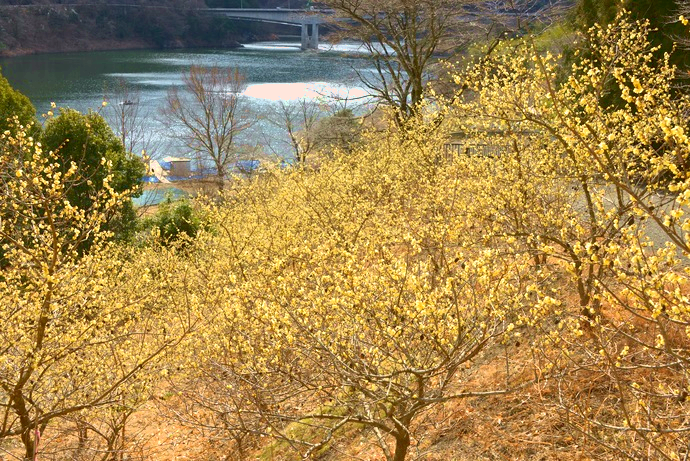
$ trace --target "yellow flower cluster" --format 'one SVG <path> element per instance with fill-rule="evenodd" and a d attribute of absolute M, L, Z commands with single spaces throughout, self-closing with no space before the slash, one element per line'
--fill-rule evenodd
<path fill-rule="evenodd" d="M 35 454 L 35 429 L 44 430 L 53 419 L 67 415 L 92 420 L 116 419 L 121 430 L 132 410 L 163 386 L 188 408 L 183 421 L 241 439 L 246 432 L 299 441 L 306 458 L 321 449 L 343 425 L 354 424 L 371 428 L 385 454 L 393 441 L 396 459 L 403 459 L 415 436 L 416 420 L 425 410 L 450 399 L 502 394 L 518 387 L 507 369 L 505 383 L 496 389 L 466 379 L 463 370 L 479 357 L 488 363 L 512 341 L 529 343 L 540 376 L 555 381 L 553 403 L 604 457 L 681 459 L 687 452 L 690 381 L 690 272 L 684 264 L 690 255 L 690 140 L 687 134 L 690 99 L 674 87 L 675 69 L 647 41 L 648 25 L 620 17 L 609 28 L 593 28 L 587 40 L 589 52 L 562 78 L 560 59 L 524 43 L 511 54 L 500 54 L 452 76 L 469 87 L 448 106 L 421 106 L 407 125 L 364 134 L 360 145 L 321 160 L 316 168 L 271 169 L 250 179 L 232 181 L 220 196 L 196 205 L 207 226 L 183 247 L 122 248 L 106 243 L 100 228 L 108 211 L 123 199 L 106 184 L 88 211 L 70 205 L 65 195 L 71 184 L 84 181 L 76 164 L 60 168 L 56 152 L 46 152 L 19 127 L 0 136 L 0 179 L 6 193 L 0 197 L 1 276 L 0 283 L 0 401 L 12 400 L 10 426 L 0 426 L 0 437 L 23 434 L 27 460 Z M 513 362 L 506 355 L 497 370 Z"/>
<path fill-rule="evenodd" d="M 4 421 L 0 427 L 0 438 L 20 434 L 27 459 L 34 458 L 42 431 L 52 427 L 56 419 L 71 416 L 103 418 L 103 414 L 124 407 L 135 407 L 146 399 L 162 354 L 189 331 L 194 318 L 190 304 L 159 306 L 162 295 L 172 293 L 164 284 L 177 274 L 159 271 L 163 264 L 172 264 L 164 252 L 139 251 L 136 258 L 128 251 L 105 243 L 106 234 L 99 230 L 107 215 L 123 199 L 106 185 L 98 192 L 90 209 L 80 209 L 70 204 L 66 194 L 72 185 L 84 181 L 76 164 L 61 168 L 57 152 L 46 152 L 16 122 L 14 128 L 0 136 L 0 179 L 3 189 L 0 202 L 0 402 L 12 402 L 3 408 Z M 148 275 L 158 267 L 158 276 Z M 88 241 L 89 251 L 83 251 Z"/>
<path fill-rule="evenodd" d="M 690 307 L 686 294 L 690 273 L 679 264 L 690 255 L 687 213 L 690 182 L 690 142 L 687 135 L 690 99 L 675 87 L 676 73 L 667 56 L 659 58 L 647 39 L 648 23 L 630 22 L 624 12 L 609 28 L 594 27 L 586 39 L 588 54 L 574 64 L 565 83 L 559 83 L 559 57 L 539 54 L 527 41 L 511 55 L 501 55 L 467 71 L 459 80 L 472 82 L 473 96 L 457 104 L 458 124 L 468 144 L 501 146 L 501 156 L 470 163 L 467 193 L 478 199 L 472 212 L 487 230 L 486 240 L 534 257 L 535 269 L 556 281 L 543 286 L 565 305 L 577 298 L 577 310 L 562 312 L 561 304 L 537 311 L 543 320 L 558 318 L 538 349 L 550 358 L 548 369 L 568 376 L 561 385 L 560 403 L 572 424 L 607 449 L 614 448 L 610 455 L 654 452 L 653 458 L 682 459 L 689 433 L 687 400 L 677 398 L 687 393 L 690 322 Z M 604 377 L 602 387 L 616 390 L 617 402 L 582 399 L 584 393 L 594 397 L 602 388 L 583 391 L 576 378 Z M 561 272 L 566 271 L 568 283 L 565 288 Z M 647 376 L 647 369 L 660 370 Z"/>
<path fill-rule="evenodd" d="M 400 430 L 398 420 L 413 419 L 421 410 L 454 396 L 447 388 L 458 370 L 488 346 L 520 333 L 516 326 L 524 323 L 525 287 L 530 278 L 528 258 L 477 245 L 482 234 L 465 210 L 472 197 L 463 197 L 465 169 L 461 164 L 446 163 L 442 133 L 432 139 L 423 122 L 404 136 L 396 132 L 372 134 L 361 149 L 326 160 L 316 169 L 273 170 L 250 182 L 239 183 L 225 193 L 223 200 L 209 203 L 204 212 L 216 232 L 201 236 L 195 264 L 204 273 L 205 287 L 214 287 L 208 315 L 212 320 L 207 330 L 194 338 L 194 354 L 188 361 L 205 376 L 217 376 L 220 382 L 201 385 L 190 369 L 195 388 L 187 394 L 193 399 L 206 394 L 206 402 L 242 402 L 238 411 L 260 412 L 267 419 L 274 412 L 289 420 L 309 414 L 326 427 L 347 413 L 351 421 L 389 429 L 394 439 L 408 437 L 409 422 Z M 293 404 L 303 398 L 319 406 L 320 417 L 313 416 L 314 406 L 290 407 L 283 400 L 288 394 Z"/>

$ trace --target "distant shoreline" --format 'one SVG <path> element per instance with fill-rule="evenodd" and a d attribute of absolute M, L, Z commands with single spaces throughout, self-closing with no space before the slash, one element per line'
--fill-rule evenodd
<path fill-rule="evenodd" d="M 189 6 L 191 1 L 201 4 L 201 0 L 166 0 L 166 6 L 131 8 L 132 5 L 82 4 L 73 9 L 74 5 L 49 3 L 9 6 L 0 5 L 0 57 L 6 58 L 39 54 L 77 52 L 135 50 L 163 50 L 203 48 L 228 49 L 240 48 L 241 44 L 263 39 L 276 33 L 286 32 L 277 26 L 269 25 L 259 27 L 253 23 L 231 22 L 202 14 Z M 58 0 L 22 0 L 31 3 L 35 1 L 52 2 Z"/>
<path fill-rule="evenodd" d="M 180 42 L 167 46 L 161 47 L 153 46 L 149 43 L 138 42 L 134 41 L 129 42 L 109 41 L 96 41 L 83 46 L 81 44 L 73 46 L 60 44 L 56 47 L 24 48 L 6 49 L 0 51 L 0 58 L 9 58 L 33 55 L 48 54 L 55 54 L 81 52 L 106 51 L 147 50 L 200 49 L 238 49 L 243 48 L 243 44 L 239 42 L 235 42 L 227 44 L 206 44 L 202 45 L 198 44 Z"/>

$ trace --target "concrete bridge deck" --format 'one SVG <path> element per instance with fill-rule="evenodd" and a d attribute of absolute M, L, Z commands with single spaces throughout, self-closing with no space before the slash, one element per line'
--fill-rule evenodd
<path fill-rule="evenodd" d="M 319 25 L 327 21 L 327 16 L 332 15 L 333 10 L 321 10 L 287 9 L 279 8 L 271 9 L 249 8 L 207 8 L 199 10 L 208 14 L 218 15 L 230 19 L 234 19 L 255 21 L 291 25 L 301 27 L 301 47 L 303 50 L 310 49 L 318 49 L 319 41 Z"/>

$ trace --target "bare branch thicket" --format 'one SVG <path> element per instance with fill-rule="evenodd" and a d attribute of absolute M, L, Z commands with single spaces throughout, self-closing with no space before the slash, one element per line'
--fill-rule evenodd
<path fill-rule="evenodd" d="M 150 458 L 152 447 L 148 444 L 153 436 L 147 433 L 145 427 L 133 424 L 135 414 L 140 411 L 142 406 L 150 396 L 147 392 L 139 395 L 121 393 L 113 399 L 115 403 L 111 407 L 94 409 L 67 416 L 58 422 L 57 429 L 51 432 L 51 438 L 60 442 L 54 443 L 48 442 L 40 449 L 40 459 L 51 461 L 59 461 L 68 458 L 77 461 L 121 461 L 128 460 L 143 461 Z"/>
<path fill-rule="evenodd" d="M 111 88 L 107 88 L 103 99 L 109 104 L 102 113 L 115 134 L 119 138 L 127 153 L 142 159 L 145 166 L 147 175 L 151 174 L 149 161 L 162 147 L 158 134 L 149 123 L 153 118 L 153 114 L 148 104 L 142 104 L 140 91 L 123 78 L 119 78 Z M 140 216 L 146 213 L 149 208 L 147 203 L 137 208 L 137 214 Z"/>
<path fill-rule="evenodd" d="M 567 8 L 568 2 L 555 0 L 546 4 L 532 0 L 514 0 L 487 2 L 472 0 L 397 0 L 375 1 L 347 0 L 328 0 L 323 3 L 336 10 L 339 20 L 332 25 L 339 31 L 332 36 L 360 40 L 370 54 L 374 72 L 371 76 L 367 70 L 357 71 L 361 82 L 380 104 L 395 109 L 394 122 L 400 128 L 415 116 L 421 104 L 428 96 L 428 84 L 438 78 L 439 72 L 435 65 L 441 56 L 451 56 L 466 49 L 470 44 L 487 39 L 492 43 L 486 52 L 491 54 L 499 41 L 511 31 L 522 30 L 537 22 L 547 23 Z"/>
<path fill-rule="evenodd" d="M 267 115 L 266 120 L 273 129 L 277 129 L 284 133 L 280 138 L 264 132 L 267 147 L 277 156 L 281 156 L 282 150 L 280 146 L 289 149 L 292 156 L 297 164 L 303 165 L 314 151 L 317 145 L 314 129 L 318 121 L 323 115 L 324 111 L 322 105 L 317 102 L 303 98 L 296 101 L 279 101 L 277 106 Z"/>
<path fill-rule="evenodd" d="M 194 64 L 183 77 L 184 84 L 183 88 L 172 88 L 168 94 L 168 103 L 164 113 L 170 123 L 171 134 L 182 142 L 186 148 L 206 159 L 212 161 L 216 169 L 219 187 L 222 188 L 230 165 L 238 156 L 236 145 L 238 135 L 253 125 L 255 121 L 244 104 L 242 93 L 246 87 L 246 78 L 238 69 L 217 67 L 205 68 Z"/>
<path fill-rule="evenodd" d="M 149 130 L 145 124 L 153 115 L 144 103 L 142 104 L 140 91 L 121 78 L 117 80 L 112 89 L 106 92 L 105 99 L 109 104 L 105 111 L 104 115 L 116 135 L 121 141 L 127 153 L 146 155 L 150 156 L 153 150 L 157 148 L 154 138 L 154 134 Z"/>

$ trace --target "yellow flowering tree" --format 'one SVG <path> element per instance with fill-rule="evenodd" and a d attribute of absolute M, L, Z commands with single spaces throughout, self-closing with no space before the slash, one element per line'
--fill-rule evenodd
<path fill-rule="evenodd" d="M 625 12 L 610 27 L 593 27 L 588 37 L 591 54 L 574 65 L 567 82 L 557 85 L 557 57 L 540 55 L 527 45 L 514 57 L 502 56 L 471 72 L 475 99 L 461 104 L 461 114 L 472 114 L 472 122 L 463 122 L 470 142 L 501 146 L 502 153 L 472 174 L 476 177 L 497 176 L 481 185 L 487 185 L 475 212 L 487 225 L 487 238 L 534 256 L 548 265 L 560 292 L 558 307 L 537 305 L 546 322 L 539 345 L 547 362 L 543 367 L 560 377 L 558 402 L 568 423 L 588 440 L 597 442 L 599 455 L 628 458 L 681 459 L 687 451 L 688 405 L 690 311 L 685 293 L 688 272 L 678 263 L 689 254 L 686 211 L 688 202 L 688 99 L 674 91 L 675 70 L 666 56 L 659 61 L 647 39 L 648 23 L 628 21 Z M 561 273 L 567 274 L 579 301 L 577 311 L 568 309 L 569 293 L 563 290 Z M 614 87 L 623 103 L 606 107 L 607 93 Z"/>
<path fill-rule="evenodd" d="M 24 459 L 34 459 L 43 448 L 41 437 L 55 420 L 70 417 L 85 418 L 89 411 L 122 403 L 122 394 L 143 393 L 151 382 L 150 367 L 190 329 L 189 316 L 177 317 L 183 309 L 163 309 L 159 304 L 168 294 L 169 277 L 162 271 L 154 272 L 157 258 L 164 260 L 164 255 L 141 254 L 135 259 L 126 251 L 104 243 L 106 234 L 100 230 L 110 210 L 115 209 L 126 196 L 113 191 L 108 175 L 103 180 L 103 187 L 92 196 L 92 207 L 83 209 L 73 206 L 68 197 L 69 188 L 83 180 L 75 163 L 65 170 L 57 152 L 47 152 L 19 126 L 14 134 L 8 131 L 0 136 L 0 182 L 3 192 L 0 201 L 0 239 L 3 243 L 5 266 L 0 274 L 0 380 L 0 438 L 19 438 L 24 446 Z M 89 252 L 82 255 L 82 243 L 87 240 L 93 243 Z"/>
<path fill-rule="evenodd" d="M 242 432 L 275 436 L 307 455 L 320 452 L 344 427 L 364 427 L 371 430 L 387 460 L 403 461 L 415 443 L 415 420 L 427 409 L 449 400 L 509 392 L 514 383 L 507 375 L 499 387 L 466 387 L 458 377 L 466 364 L 480 357 L 486 348 L 501 341 L 510 332 L 524 305 L 530 275 L 525 258 L 475 246 L 472 223 L 463 211 L 468 198 L 456 194 L 462 171 L 451 164 L 441 164 L 442 142 L 428 136 L 423 123 L 404 136 L 394 133 L 378 135 L 353 152 L 324 162 L 318 170 L 276 171 L 228 191 L 224 202 L 207 210 L 218 235 L 207 235 L 202 248 L 210 255 L 204 271 L 208 280 L 218 280 L 224 288 L 207 337 L 196 342 L 196 350 L 206 351 L 185 394 L 199 420 L 236 440 Z"/>

